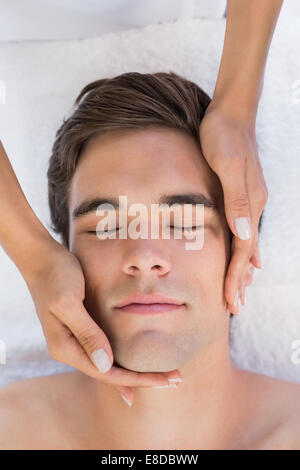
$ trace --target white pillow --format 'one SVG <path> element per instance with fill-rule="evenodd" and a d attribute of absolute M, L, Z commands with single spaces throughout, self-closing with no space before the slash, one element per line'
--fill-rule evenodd
<path fill-rule="evenodd" d="M 50 221 L 47 199 L 47 182 L 46 173 L 50 154 L 56 131 L 70 111 L 76 97 L 83 86 L 94 80 L 130 71 L 148 72 L 173 71 L 195 81 L 210 95 L 213 91 L 223 44 L 225 20 L 189 19 L 171 23 L 151 25 L 141 29 L 105 35 L 99 38 L 77 40 L 0 44 L 0 78 L 6 86 L 5 104 L 0 105 L 0 136 L 22 187 L 31 205 L 48 229 Z M 300 382 L 300 366 L 292 355 L 297 344 L 292 342 L 300 339 L 299 301 L 300 281 L 300 219 L 299 215 L 300 185 L 299 143 L 300 103 L 299 83 L 300 58 L 298 47 L 300 40 L 300 18 L 292 21 L 279 21 L 268 58 L 264 87 L 257 120 L 257 136 L 261 161 L 269 192 L 260 241 L 263 269 L 257 270 L 254 284 L 248 288 L 248 303 L 232 321 L 232 359 L 240 367 Z M 48 353 L 40 324 L 24 280 L 4 251 L 0 249 L 0 340 L 5 342 L 6 364 L 0 364 L 0 385 L 26 377 L 72 369 L 51 359 Z"/>

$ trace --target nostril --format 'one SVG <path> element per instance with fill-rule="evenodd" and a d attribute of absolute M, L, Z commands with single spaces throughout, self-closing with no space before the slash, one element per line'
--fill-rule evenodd
<path fill-rule="evenodd" d="M 138 268 L 135 266 L 131 266 L 128 268 L 132 271 L 136 271 Z"/>

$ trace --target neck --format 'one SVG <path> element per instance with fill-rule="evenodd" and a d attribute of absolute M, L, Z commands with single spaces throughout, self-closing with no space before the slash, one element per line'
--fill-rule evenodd
<path fill-rule="evenodd" d="M 123 401 L 115 387 L 93 379 L 87 378 L 93 381 L 93 417 L 96 443 L 104 449 L 199 449 L 203 448 L 210 449 L 225 447 L 242 421 L 243 399 L 239 369 L 231 364 L 228 341 L 223 339 L 207 346 L 200 354 L 179 369 L 182 374 L 183 382 L 178 384 L 178 388 L 158 389 L 145 387 L 133 388 L 134 394 L 134 401 L 131 408 Z"/>

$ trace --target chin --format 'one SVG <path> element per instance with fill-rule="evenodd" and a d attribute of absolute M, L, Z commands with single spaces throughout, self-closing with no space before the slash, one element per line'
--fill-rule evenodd
<path fill-rule="evenodd" d="M 116 367 L 121 367 L 131 371 L 138 372 L 168 372 L 171 370 L 177 369 L 179 367 L 177 361 L 171 360 L 163 361 L 159 358 L 148 357 L 147 359 L 136 356 L 135 358 L 127 358 L 123 356 L 119 357 L 115 353 L 115 360 L 113 365 L 116 365 Z"/>

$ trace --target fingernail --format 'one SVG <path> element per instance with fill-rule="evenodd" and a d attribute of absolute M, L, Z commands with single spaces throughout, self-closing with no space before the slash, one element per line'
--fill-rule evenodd
<path fill-rule="evenodd" d="M 164 385 L 151 387 L 154 388 L 160 388 L 158 389 L 165 388 L 177 388 L 177 384 L 173 383 L 168 384 L 170 385 Z"/>
<path fill-rule="evenodd" d="M 244 240 L 247 239 L 251 238 L 251 234 L 249 218 L 247 217 L 240 217 L 235 219 L 235 227 L 239 238 Z"/>
<path fill-rule="evenodd" d="M 182 378 L 178 377 L 179 378 L 170 378 L 168 379 L 169 383 L 171 383 L 182 382 Z"/>
<path fill-rule="evenodd" d="M 103 373 L 107 372 L 111 367 L 111 363 L 109 357 L 105 351 L 103 348 L 96 350 L 91 354 L 92 358 L 100 372 Z"/>
<path fill-rule="evenodd" d="M 128 399 L 126 396 L 121 393 L 122 394 L 120 394 L 123 399 L 127 405 L 131 407 L 132 405 L 132 404 Z"/>

